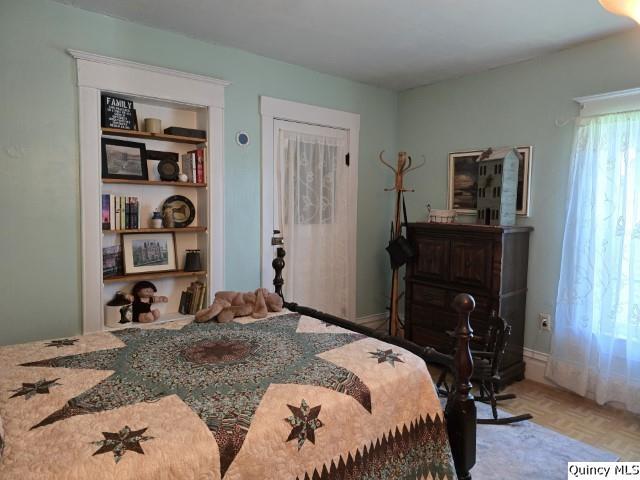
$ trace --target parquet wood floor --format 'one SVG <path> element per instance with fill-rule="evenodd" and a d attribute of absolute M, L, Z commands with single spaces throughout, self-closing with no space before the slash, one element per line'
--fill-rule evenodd
<path fill-rule="evenodd" d="M 533 422 L 572 438 L 609 451 L 619 456 L 621 461 L 640 461 L 640 416 L 612 407 L 599 405 L 594 402 L 567 391 L 529 380 L 525 380 L 511 385 L 501 393 L 513 393 L 517 395 L 516 399 L 500 402 L 499 408 L 513 414 L 530 413 L 534 416 Z M 434 382 L 438 379 L 439 369 L 429 367 Z M 385 331 L 383 326 L 379 331 Z"/>
<path fill-rule="evenodd" d="M 596 447 L 604 449 L 620 456 L 622 461 L 640 461 L 640 416 L 608 406 L 601 406 L 590 400 L 569 392 L 527 380 L 510 385 L 503 391 L 517 394 L 517 399 L 501 402 L 500 408 L 511 413 L 531 413 L 534 417 L 533 421 L 543 426 Z"/>

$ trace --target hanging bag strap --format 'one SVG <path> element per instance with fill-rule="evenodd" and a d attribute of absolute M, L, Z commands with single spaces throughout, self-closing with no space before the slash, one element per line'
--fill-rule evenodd
<path fill-rule="evenodd" d="M 407 215 L 407 210 L 405 200 L 404 193 L 401 194 L 402 202 L 403 214 L 405 228 L 408 224 Z"/>

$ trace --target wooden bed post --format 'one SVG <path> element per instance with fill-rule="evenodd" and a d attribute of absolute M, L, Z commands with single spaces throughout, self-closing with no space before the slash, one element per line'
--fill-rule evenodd
<path fill-rule="evenodd" d="M 272 266 L 275 272 L 275 276 L 273 282 L 275 288 L 275 292 L 284 300 L 282 289 L 284 284 L 284 280 L 282 276 L 282 272 L 285 266 L 284 258 L 286 254 L 283 247 L 277 247 L 276 258 L 274 258 L 272 262 Z"/>
<path fill-rule="evenodd" d="M 470 471 L 476 461 L 476 409 L 474 399 L 471 393 L 472 384 L 470 380 L 473 372 L 473 363 L 469 344 L 473 334 L 468 317 L 475 307 L 474 298 L 467 294 L 459 294 L 454 298 L 453 307 L 458 313 L 458 323 L 454 333 L 457 342 L 454 360 L 455 384 L 445 410 L 449 438 L 456 470 L 459 480 L 471 480 Z"/>

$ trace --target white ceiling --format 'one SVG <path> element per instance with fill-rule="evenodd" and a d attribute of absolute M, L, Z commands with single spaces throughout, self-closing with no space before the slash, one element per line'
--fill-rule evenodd
<path fill-rule="evenodd" d="M 180 33 L 206 41 L 234 47 L 316 70 L 398 90 L 402 90 L 531 58 L 581 42 L 634 26 L 633 21 L 604 12 L 597 0 L 56 0 L 81 8 Z"/>

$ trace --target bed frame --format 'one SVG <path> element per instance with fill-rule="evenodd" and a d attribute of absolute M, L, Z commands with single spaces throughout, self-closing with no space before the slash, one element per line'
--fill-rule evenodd
<path fill-rule="evenodd" d="M 454 373 L 455 381 L 446 403 L 445 414 L 448 435 L 458 480 L 471 480 L 471 469 L 476 461 L 476 409 L 474 399 L 471 393 L 471 377 L 473 370 L 473 363 L 469 344 L 473 334 L 468 317 L 475 307 L 475 302 L 472 296 L 467 294 L 458 294 L 453 301 L 453 308 L 458 312 L 458 320 L 455 332 L 457 347 L 453 356 L 444 354 L 430 347 L 424 347 L 407 340 L 379 333 L 368 327 L 290 302 L 284 302 L 284 306 L 292 311 L 318 319 L 323 321 L 403 348 L 422 358 L 426 364 L 434 364 L 448 369 Z M 272 265 L 275 271 L 274 284 L 276 293 L 284 299 L 282 292 L 284 281 L 282 274 L 285 264 L 284 258 L 286 254 L 284 248 L 278 247 Z"/>

